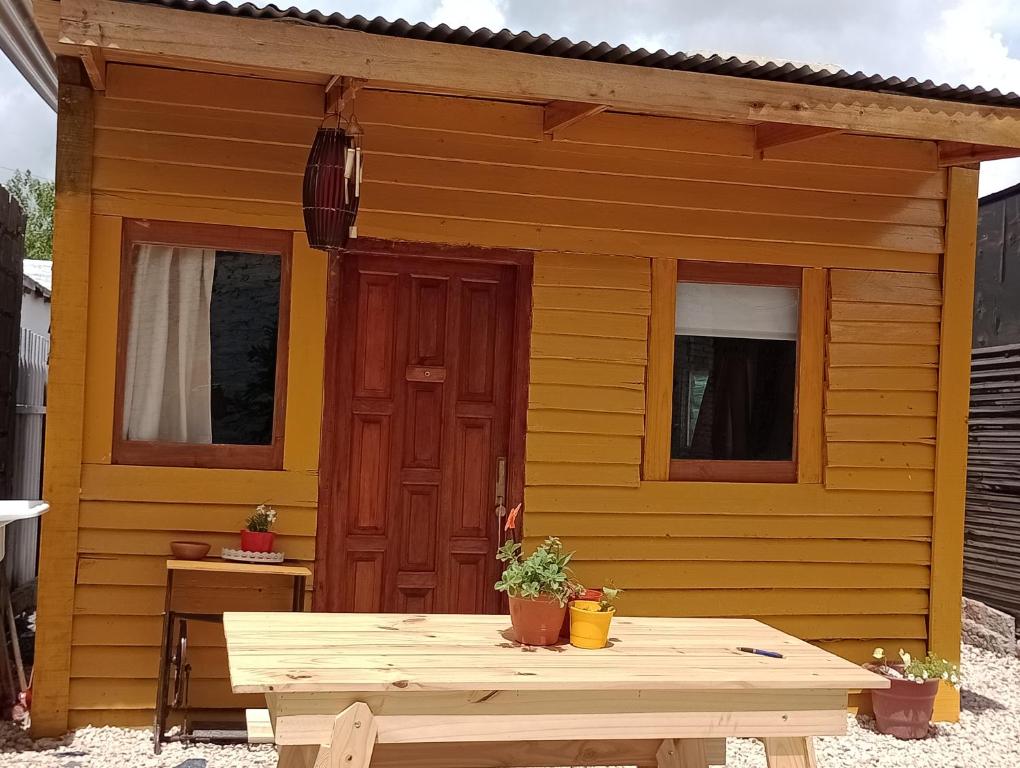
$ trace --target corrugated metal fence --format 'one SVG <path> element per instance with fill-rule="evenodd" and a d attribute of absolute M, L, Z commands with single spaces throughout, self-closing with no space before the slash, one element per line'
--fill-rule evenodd
<path fill-rule="evenodd" d="M 964 593 L 968 596 L 1020 617 L 1020 344 L 973 349 L 970 415 L 964 566 Z"/>
<path fill-rule="evenodd" d="M 42 456 L 46 407 L 46 385 L 48 373 L 49 338 L 26 329 L 21 329 L 16 397 L 14 474 L 13 481 L 13 498 L 28 499 L 41 499 Z M 7 552 L 4 562 L 13 588 L 35 578 L 39 535 L 39 519 L 15 522 L 7 528 Z"/>

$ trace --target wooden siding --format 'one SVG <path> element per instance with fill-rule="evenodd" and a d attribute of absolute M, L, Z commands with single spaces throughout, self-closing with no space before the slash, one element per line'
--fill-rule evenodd
<path fill-rule="evenodd" d="M 557 533 L 578 549 L 579 575 L 593 584 L 612 578 L 628 590 L 624 611 L 649 614 L 757 616 L 853 659 L 863 659 L 875 644 L 921 651 L 925 646 L 932 536 L 931 445 L 938 371 L 939 271 L 944 238 L 946 182 L 932 143 L 847 136 L 830 137 L 773 151 L 768 161 L 754 160 L 750 132 L 741 126 L 604 113 L 562 131 L 555 142 L 542 139 L 542 111 L 538 106 L 368 90 L 358 97 L 358 115 L 366 130 L 366 173 L 359 229 L 369 237 L 536 249 L 527 450 L 525 532 L 530 542 Z M 268 500 L 279 507 L 281 540 L 288 553 L 310 563 L 314 548 L 326 274 L 325 258 L 304 244 L 299 203 L 302 167 L 324 103 L 319 86 L 110 64 L 106 93 L 95 95 L 92 240 L 77 579 L 70 660 L 69 722 L 146 724 L 152 704 L 162 591 L 161 564 L 170 540 L 184 536 L 228 544 L 250 507 Z M 266 472 L 110 466 L 120 227 L 131 217 L 280 228 L 296 232 L 284 472 Z M 824 270 L 832 300 L 824 302 L 827 421 L 813 429 L 818 465 L 797 485 L 648 482 L 642 479 L 652 258 L 679 258 L 798 265 Z M 195 706 L 214 707 L 228 703 L 219 628 L 196 628 Z M 860 276 L 874 276 L 865 301 L 837 299 Z M 84 301 L 83 286 L 70 286 L 62 301 Z M 915 301 L 897 300 L 906 285 Z M 909 433 L 906 446 L 890 440 Z"/>

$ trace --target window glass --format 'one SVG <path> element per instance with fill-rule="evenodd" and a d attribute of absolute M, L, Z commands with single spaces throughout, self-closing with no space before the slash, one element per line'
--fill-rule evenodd
<path fill-rule="evenodd" d="M 791 287 L 680 282 L 677 286 L 677 304 L 674 349 L 673 415 L 670 458 L 681 460 L 792 460 L 794 424 L 799 291 Z"/>
<path fill-rule="evenodd" d="M 123 438 L 128 440 L 207 444 L 270 445 L 273 438 L 277 344 L 280 308 L 281 256 L 198 248 L 143 244 L 136 247 L 132 260 L 130 316 L 124 374 Z"/>

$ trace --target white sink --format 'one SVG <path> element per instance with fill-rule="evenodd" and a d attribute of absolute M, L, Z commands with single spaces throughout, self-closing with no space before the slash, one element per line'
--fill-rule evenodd
<path fill-rule="evenodd" d="M 39 517 L 49 509 L 49 504 L 41 500 L 0 500 L 0 528 L 14 522 Z"/>

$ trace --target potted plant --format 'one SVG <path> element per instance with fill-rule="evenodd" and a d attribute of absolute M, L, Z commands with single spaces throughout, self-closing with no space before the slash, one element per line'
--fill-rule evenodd
<path fill-rule="evenodd" d="M 265 553 L 272 552 L 275 535 L 272 530 L 277 514 L 274 508 L 266 504 L 260 504 L 247 519 L 245 529 L 240 531 L 241 541 L 241 550 L 248 552 L 256 552 Z"/>
<path fill-rule="evenodd" d="M 498 550 L 497 557 L 504 565 L 504 571 L 494 589 L 508 594 L 511 620 L 517 641 L 525 645 L 545 646 L 554 645 L 558 640 L 566 609 L 567 602 L 579 586 L 573 581 L 569 567 L 572 553 L 565 553 L 558 538 L 550 537 L 526 558 L 522 557 L 521 544 L 510 539 Z"/>
<path fill-rule="evenodd" d="M 924 739 L 928 734 L 936 696 L 941 680 L 960 689 L 960 673 L 956 665 L 931 653 L 924 659 L 914 659 L 901 648 L 899 652 L 900 662 L 889 663 L 882 648 L 876 648 L 873 654 L 875 661 L 865 665 L 868 669 L 889 679 L 891 683 L 890 688 L 872 690 L 872 699 L 877 729 L 882 733 L 902 739 Z"/>
<path fill-rule="evenodd" d="M 572 646 L 588 649 L 600 649 L 605 647 L 608 641 L 610 625 L 615 612 L 614 603 L 622 593 L 621 589 L 604 585 L 598 599 L 578 599 L 570 602 L 570 641 Z"/>

